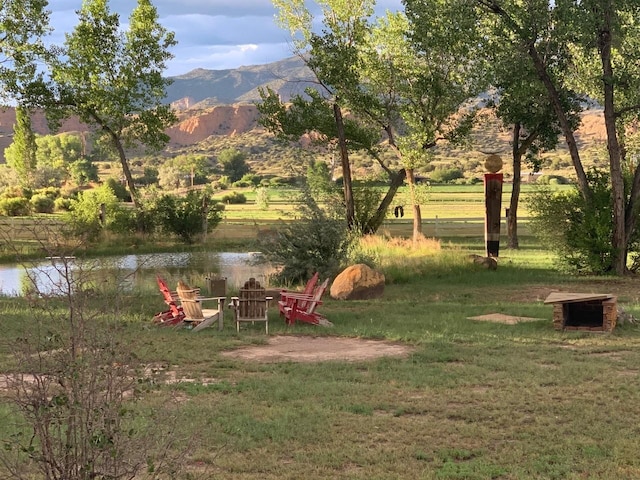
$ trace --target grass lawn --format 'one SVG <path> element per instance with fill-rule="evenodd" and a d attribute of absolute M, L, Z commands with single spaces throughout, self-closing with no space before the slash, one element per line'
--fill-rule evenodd
<path fill-rule="evenodd" d="M 366 301 L 326 301 L 320 309 L 334 324 L 333 329 L 301 325 L 287 328 L 272 308 L 271 335 L 360 337 L 400 342 L 414 348 L 408 356 L 357 362 L 333 361 L 314 363 L 264 363 L 228 358 L 220 353 L 236 347 L 267 343 L 263 325 L 248 326 L 238 336 L 228 320 L 223 333 L 211 328 L 198 333 L 151 326 L 150 317 L 163 306 L 158 291 L 130 292 L 115 325 L 120 340 L 134 350 L 139 360 L 159 373 L 135 406 L 141 418 L 155 418 L 174 429 L 172 434 L 191 443 L 185 458 L 189 476 L 175 478 L 275 479 L 640 479 L 640 458 L 636 452 L 640 426 L 640 328 L 629 322 L 606 334 L 554 331 L 551 307 L 542 303 L 550 291 L 614 293 L 626 310 L 640 316 L 639 294 L 636 278 L 569 277 L 555 271 L 549 254 L 530 245 L 517 252 L 503 251 L 498 271 L 486 271 L 465 262 L 465 249 L 452 245 L 433 255 L 408 251 L 378 260 L 388 280 L 383 298 Z M 0 372 L 21 371 L 12 354 L 17 339 L 38 331 L 38 325 L 54 328 L 20 300 L 0 298 L 4 330 L 0 353 Z M 535 317 L 543 320 L 512 325 L 471 321 L 467 317 L 490 313 Z M 12 432 L 16 420 L 7 398 L 0 406 L 0 439 Z M 168 375 L 190 380 L 179 383 L 163 382 Z M 103 308 L 97 297 L 90 308 Z"/>

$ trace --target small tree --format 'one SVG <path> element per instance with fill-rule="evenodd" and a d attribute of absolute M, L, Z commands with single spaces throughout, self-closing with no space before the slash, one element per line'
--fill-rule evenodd
<path fill-rule="evenodd" d="M 36 168 L 36 152 L 37 148 L 36 144 L 35 135 L 31 127 L 31 121 L 29 112 L 25 107 L 18 106 L 16 109 L 16 122 L 14 125 L 14 131 L 13 142 L 5 151 L 6 163 L 16 171 L 22 184 L 28 186 L 32 186 L 33 180 L 33 175 Z"/>
<path fill-rule="evenodd" d="M 148 200 L 145 209 L 145 214 L 150 217 L 150 222 L 168 233 L 174 234 L 181 238 L 185 243 L 193 243 L 196 236 L 207 233 L 215 228 L 221 220 L 224 206 L 211 198 L 211 193 L 207 190 L 200 191 L 192 190 L 183 197 L 166 194 Z"/>
<path fill-rule="evenodd" d="M 307 280 L 317 271 L 324 277 L 333 277 L 344 266 L 348 258 L 350 242 L 352 237 L 346 223 L 338 209 L 330 210 L 323 209 L 314 199 L 306 189 L 302 197 L 296 221 L 284 224 L 272 235 L 262 237 L 258 239 L 260 249 L 265 260 L 281 268 L 275 276 L 274 280 L 283 284 L 303 282 Z"/>
<path fill-rule="evenodd" d="M 615 250 L 610 241 L 613 224 L 611 213 L 611 192 L 608 176 L 603 171 L 593 170 L 587 172 L 587 179 L 593 194 L 591 201 L 585 200 L 576 187 L 566 192 L 554 192 L 550 190 L 540 190 L 529 198 L 528 205 L 533 216 L 531 224 L 533 230 L 556 255 L 561 265 L 574 272 L 592 274 L 608 274 L 614 270 Z"/>
<path fill-rule="evenodd" d="M 218 163 L 222 166 L 224 175 L 228 177 L 231 183 L 235 182 L 241 179 L 245 174 L 249 173 L 250 168 L 246 161 L 247 157 L 245 153 L 235 149 L 226 149 L 221 151 L 218 157 Z"/>
<path fill-rule="evenodd" d="M 36 232 L 46 232 L 46 240 L 40 239 L 41 246 L 51 256 L 64 254 L 45 268 L 28 268 L 27 297 L 30 308 L 23 324 L 29 326 L 17 337 L 11 338 L 13 354 L 19 368 L 7 378 L 6 384 L 12 402 L 19 413 L 13 426 L 13 434 L 4 438 L 0 456 L 3 478 L 22 480 L 40 478 L 45 480 L 144 479 L 176 478 L 184 450 L 178 444 L 172 430 L 172 421 L 165 415 L 161 420 L 136 408 L 136 402 L 145 390 L 145 372 L 129 343 L 123 340 L 121 327 L 123 298 L 131 298 L 130 292 L 123 296 L 123 272 L 106 274 L 98 262 L 83 262 L 74 260 L 74 249 L 55 242 L 59 234 L 40 224 Z M 50 279 L 46 287 L 38 283 L 37 277 Z"/>

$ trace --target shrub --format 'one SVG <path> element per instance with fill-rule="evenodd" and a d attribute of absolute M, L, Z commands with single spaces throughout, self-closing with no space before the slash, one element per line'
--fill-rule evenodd
<path fill-rule="evenodd" d="M 540 190 L 529 197 L 528 205 L 533 217 L 531 223 L 532 229 L 552 251 L 557 254 L 561 266 L 571 271 L 579 273 L 602 274 L 611 272 L 615 252 L 611 244 L 611 237 L 613 229 L 611 195 L 607 172 L 592 170 L 586 175 L 593 192 L 593 199 L 589 202 L 585 201 L 576 187 L 567 192 L 554 192 L 548 189 Z"/>
<path fill-rule="evenodd" d="M 267 188 L 263 186 L 256 189 L 256 197 L 255 202 L 258 207 L 262 210 L 267 210 L 269 206 L 270 197 L 269 192 Z"/>
<path fill-rule="evenodd" d="M 108 178 L 104 184 L 111 190 L 118 200 L 122 201 L 127 202 L 131 201 L 131 196 L 125 185 L 114 178 Z"/>
<path fill-rule="evenodd" d="M 119 233 L 126 233 L 135 230 L 135 212 L 125 207 L 116 196 L 109 184 L 105 184 L 97 188 L 79 193 L 78 198 L 71 201 L 71 210 L 65 217 L 71 229 L 71 233 L 77 236 L 83 236 L 90 240 L 96 240 L 103 229 Z M 104 210 L 104 216 L 101 215 Z"/>
<path fill-rule="evenodd" d="M 281 268 L 274 277 L 274 281 L 284 284 L 303 282 L 307 280 L 317 271 L 323 277 L 333 277 L 346 264 L 350 249 L 351 237 L 345 221 L 322 209 L 308 192 L 304 192 L 299 211 L 300 218 L 296 221 L 284 224 L 271 235 L 258 238 L 258 246 L 265 260 Z"/>
<path fill-rule="evenodd" d="M 169 233 L 177 235 L 186 243 L 193 243 L 196 236 L 205 232 L 205 225 L 207 232 L 215 228 L 222 218 L 223 206 L 218 204 L 216 200 L 212 199 L 208 190 L 201 191 L 190 191 L 183 197 L 167 194 L 151 200 L 145 206 L 145 213 L 148 225 L 158 227 Z"/>
<path fill-rule="evenodd" d="M 35 191 L 34 194 L 40 194 L 45 195 L 53 200 L 58 199 L 56 198 L 60 197 L 61 192 L 60 188 L 56 187 L 45 187 L 47 188 L 42 188 Z"/>
<path fill-rule="evenodd" d="M 225 204 L 244 204 L 248 201 L 245 195 L 241 193 L 237 192 L 230 192 L 232 193 L 226 195 L 222 197 L 221 201 Z"/>
<path fill-rule="evenodd" d="M 442 183 L 447 183 L 452 181 L 463 177 L 463 173 L 461 169 L 453 167 L 447 168 L 436 168 L 430 173 L 430 177 L 433 182 Z"/>
<path fill-rule="evenodd" d="M 43 194 L 36 194 L 31 197 L 30 203 L 32 208 L 34 212 L 39 213 L 53 213 L 54 209 L 54 200 L 48 196 Z"/>
<path fill-rule="evenodd" d="M 12 197 L 8 198 L 4 198 L 0 199 L 0 214 L 7 216 L 25 216 L 31 214 L 30 204 L 28 199 L 24 197 Z"/>
<path fill-rule="evenodd" d="M 72 200 L 71 198 L 63 197 L 59 197 L 54 200 L 54 207 L 56 211 L 69 211 L 71 210 Z"/>

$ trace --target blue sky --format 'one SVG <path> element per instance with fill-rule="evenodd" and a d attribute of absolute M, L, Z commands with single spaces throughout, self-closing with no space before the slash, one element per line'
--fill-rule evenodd
<path fill-rule="evenodd" d="M 289 34 L 275 24 L 274 17 L 276 12 L 270 0 L 154 0 L 154 4 L 158 10 L 161 24 L 175 33 L 178 44 L 172 51 L 175 57 L 168 64 L 166 76 L 180 75 L 197 68 L 216 69 L 236 68 L 240 66 L 263 64 L 292 56 Z M 65 32 L 71 32 L 77 21 L 76 11 L 81 7 L 82 0 L 49 0 L 52 25 L 55 30 L 52 36 L 53 43 L 62 43 Z M 126 23 L 129 15 L 135 4 L 135 0 L 109 0 L 110 9 L 121 14 L 121 23 Z M 402 9 L 401 0 L 378 0 L 377 12 Z"/>

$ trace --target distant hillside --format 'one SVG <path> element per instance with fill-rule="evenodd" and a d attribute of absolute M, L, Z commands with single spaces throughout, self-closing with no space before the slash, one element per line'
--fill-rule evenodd
<path fill-rule="evenodd" d="M 173 82 L 167 89 L 167 102 L 180 109 L 191 108 L 196 108 L 200 109 L 218 105 L 226 105 L 240 103 L 252 103 L 260 99 L 257 89 L 269 87 L 276 91 L 284 101 L 288 101 L 293 96 L 304 92 L 305 87 L 314 86 L 310 81 L 312 74 L 299 57 L 292 57 L 287 59 L 265 65 L 245 66 L 236 69 L 222 70 L 216 70 L 196 69 L 182 76 L 169 77 Z"/>

